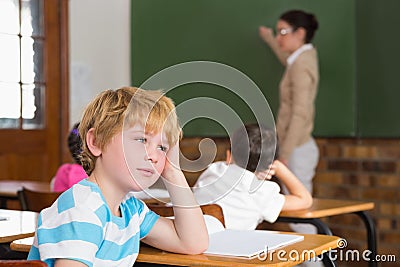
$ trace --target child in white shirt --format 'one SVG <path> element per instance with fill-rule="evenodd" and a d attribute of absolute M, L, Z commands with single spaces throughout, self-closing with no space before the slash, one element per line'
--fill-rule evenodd
<path fill-rule="evenodd" d="M 306 209 L 312 205 L 312 196 L 294 174 L 279 160 L 274 160 L 276 141 L 275 132 L 271 130 L 256 124 L 248 124 L 235 131 L 231 139 L 232 151 L 227 151 L 226 162 L 216 162 L 210 165 L 200 176 L 193 189 L 197 201 L 201 204 L 217 203 L 222 207 L 224 215 L 226 228 L 244 230 L 253 230 L 264 220 L 272 223 L 276 220 L 282 210 Z M 275 182 L 269 181 L 274 175 L 290 190 L 288 195 L 281 194 L 279 185 Z M 256 180 L 262 180 L 259 184 Z"/>

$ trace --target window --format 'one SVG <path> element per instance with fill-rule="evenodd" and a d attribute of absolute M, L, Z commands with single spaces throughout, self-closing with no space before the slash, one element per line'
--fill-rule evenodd
<path fill-rule="evenodd" d="M 44 74 L 44 45 L 45 43 L 43 15 L 44 11 L 43 0 L 0 0 L 0 41 L 1 45 L 0 54 L 0 129 L 43 129 L 45 122 L 45 106 L 46 78 Z"/>
<path fill-rule="evenodd" d="M 54 175 L 61 162 L 69 161 L 69 153 L 65 142 L 69 130 L 68 121 L 69 100 L 68 85 L 68 0 L 0 0 L 0 166 L 0 179 L 29 180 L 49 181 Z"/>

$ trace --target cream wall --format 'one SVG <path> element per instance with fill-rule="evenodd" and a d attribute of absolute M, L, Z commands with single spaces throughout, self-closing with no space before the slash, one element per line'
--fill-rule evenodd
<path fill-rule="evenodd" d="M 130 0 L 69 0 L 69 7 L 70 61 L 70 123 L 71 125 L 80 119 L 83 109 L 89 101 L 101 91 L 107 88 L 115 88 L 130 84 Z"/>

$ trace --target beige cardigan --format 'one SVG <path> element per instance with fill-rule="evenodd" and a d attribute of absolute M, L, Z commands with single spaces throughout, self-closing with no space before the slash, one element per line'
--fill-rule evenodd
<path fill-rule="evenodd" d="M 286 62 L 288 55 L 280 50 L 275 38 L 266 40 L 281 62 L 286 68 L 285 72 L 280 83 L 280 102 L 277 120 L 277 132 L 279 140 L 279 157 L 288 160 L 295 148 L 302 145 L 310 140 L 314 125 L 315 103 L 314 105 L 319 79 L 319 72 L 317 52 L 315 48 L 305 51 L 298 56 L 294 63 L 288 67 Z"/>

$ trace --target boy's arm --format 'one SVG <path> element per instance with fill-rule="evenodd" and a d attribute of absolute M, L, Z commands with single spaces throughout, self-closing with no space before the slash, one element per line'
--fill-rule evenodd
<path fill-rule="evenodd" d="M 271 167 L 274 168 L 276 177 L 278 177 L 281 182 L 285 185 L 289 192 L 289 195 L 285 195 L 285 202 L 282 210 L 291 210 L 304 209 L 309 208 L 312 204 L 313 199 L 311 195 L 301 182 L 283 163 L 276 159 Z"/>
<path fill-rule="evenodd" d="M 175 219 L 173 220 L 161 217 L 155 224 L 150 232 L 142 241 L 150 245 L 160 249 L 178 253 L 193 254 L 199 254 L 205 251 L 208 247 L 208 235 L 202 211 L 197 203 L 184 175 L 179 166 L 179 145 L 177 144 L 169 150 L 166 166 L 162 174 L 164 178 L 164 182 L 170 195 L 171 201 L 173 205 Z"/>
<path fill-rule="evenodd" d="M 55 267 L 87 267 L 87 265 L 81 262 L 75 260 L 63 259 L 56 259 L 54 266 Z"/>

